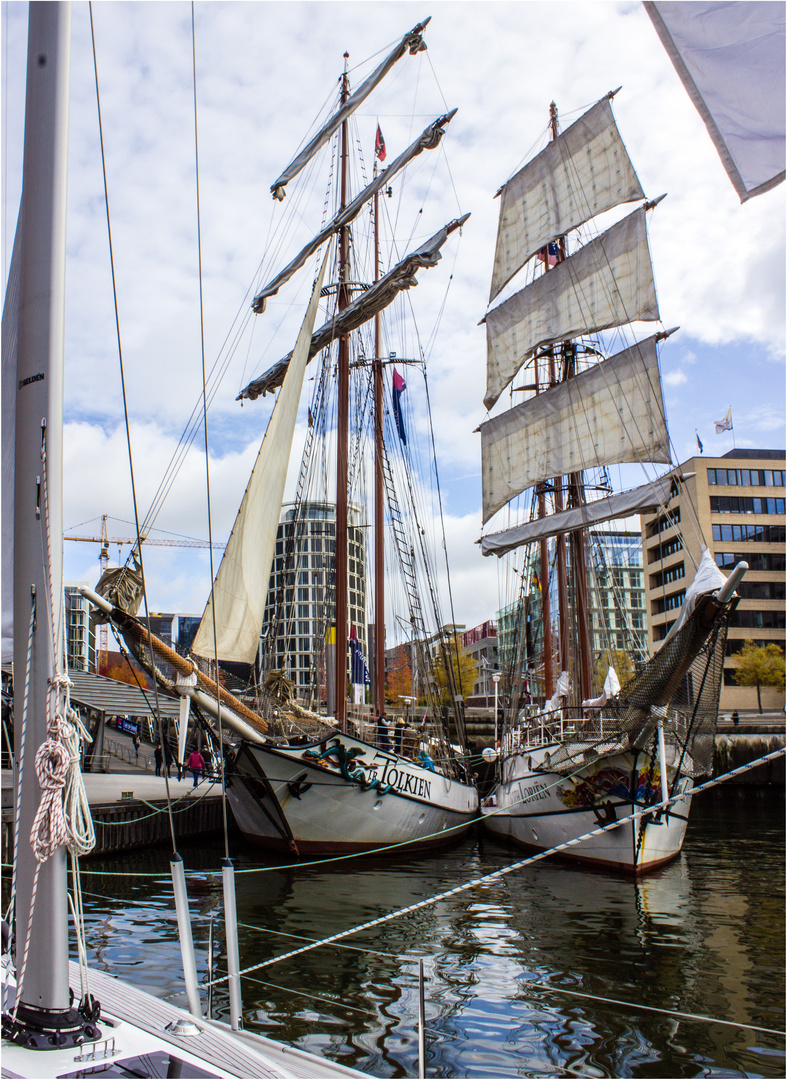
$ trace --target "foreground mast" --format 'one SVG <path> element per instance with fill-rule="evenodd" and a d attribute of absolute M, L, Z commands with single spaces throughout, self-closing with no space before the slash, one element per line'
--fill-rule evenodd
<path fill-rule="evenodd" d="M 35 778 L 35 754 L 49 737 L 48 728 L 55 716 L 59 693 L 49 682 L 62 663 L 63 639 L 62 580 L 62 443 L 66 212 L 70 11 L 69 4 L 35 3 L 30 5 L 21 233 L 21 278 L 16 398 L 14 557 L 14 665 L 16 709 L 16 768 L 23 758 L 25 771 L 20 815 L 16 823 L 18 846 L 28 852 L 19 860 L 16 911 L 17 965 L 22 968 L 24 949 L 28 948 L 18 1019 L 34 1031 L 69 1027 L 66 850 L 61 846 L 41 865 L 29 853 L 30 834 L 41 794 Z"/>

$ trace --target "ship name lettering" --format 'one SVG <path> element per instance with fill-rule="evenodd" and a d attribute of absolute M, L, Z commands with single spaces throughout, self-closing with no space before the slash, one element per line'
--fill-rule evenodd
<path fill-rule="evenodd" d="M 520 783 L 520 794 L 522 802 L 530 802 L 548 797 L 548 789 L 546 784 L 538 784 L 528 787 L 523 787 Z"/>

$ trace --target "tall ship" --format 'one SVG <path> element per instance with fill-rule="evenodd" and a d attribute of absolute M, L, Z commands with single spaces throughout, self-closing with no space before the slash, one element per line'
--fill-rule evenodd
<path fill-rule="evenodd" d="M 352 87 L 347 55 L 327 117 L 270 188 L 278 210 L 299 222 L 309 216 L 309 196 L 322 225 L 289 260 L 256 289 L 251 307 L 264 325 L 273 325 L 269 307 L 281 291 L 303 285 L 303 321 L 293 348 L 237 396 L 245 403 L 276 394 L 275 405 L 188 659 L 180 658 L 147 635 L 114 583 L 107 583 L 105 613 L 121 630 L 139 662 L 167 688 L 190 698 L 199 719 L 226 758 L 226 790 L 236 821 L 248 841 L 272 849 L 308 854 L 433 847 L 461 836 L 478 812 L 478 794 L 467 767 L 455 638 L 440 607 L 436 554 L 445 542 L 429 543 L 441 510 L 426 486 L 436 469 L 425 419 L 407 412 L 409 398 L 427 401 L 425 349 L 403 330 L 417 277 L 440 263 L 441 251 L 470 215 L 461 215 L 430 231 L 431 214 L 418 209 L 412 250 L 389 261 L 385 254 L 401 247 L 388 203 L 401 197 L 408 169 L 437 149 L 456 110 L 438 116 L 390 163 L 382 129 L 366 118 L 367 139 L 356 112 L 396 64 L 414 65 L 425 48 L 425 22 L 413 28 L 357 87 Z M 402 697 L 411 705 L 404 722 L 389 724 L 386 715 L 386 616 L 406 651 L 412 680 Z M 303 452 L 293 498 L 284 497 L 291 454 L 306 384 L 311 385 Z M 218 694 L 232 674 L 252 683 L 254 693 Z M 386 609 L 386 589 L 399 598 L 399 614 Z M 293 236 L 293 226 L 280 222 L 280 236 Z M 422 447 L 432 454 L 419 474 Z M 221 704 L 204 714 L 210 694 Z M 368 159 L 353 160 L 365 142 Z M 182 757 L 188 719 L 180 727 Z M 444 677 L 431 674 L 436 659 Z"/>
<path fill-rule="evenodd" d="M 648 513 L 675 524 L 670 507 L 684 479 L 674 466 L 661 385 L 658 349 L 671 330 L 646 331 L 660 320 L 645 221 L 660 199 L 648 203 L 615 123 L 611 105 L 615 90 L 560 133 L 556 105 L 550 107 L 548 144 L 499 190 L 500 215 L 486 324 L 487 342 L 486 418 L 481 425 L 483 524 L 493 523 L 480 541 L 483 555 L 503 557 L 514 566 L 513 633 L 504 659 L 502 720 L 493 786 L 482 806 L 484 828 L 494 836 L 542 853 L 558 847 L 582 863 L 639 875 L 679 854 L 687 823 L 694 780 L 710 770 L 728 621 L 737 601 L 734 590 L 747 565 L 741 563 L 726 580 L 705 547 L 681 610 L 652 658 L 642 657 L 641 638 L 629 622 L 603 650 L 592 648 L 593 594 L 605 569 L 597 561 L 606 535 L 636 515 Z M 594 221 L 602 215 L 620 219 L 600 233 Z M 623 216 L 610 213 L 633 201 L 641 205 Z"/>

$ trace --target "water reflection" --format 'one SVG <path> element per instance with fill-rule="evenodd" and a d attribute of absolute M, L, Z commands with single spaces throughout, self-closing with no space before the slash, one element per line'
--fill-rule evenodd
<path fill-rule="evenodd" d="M 636 1009 L 635 1004 L 782 1030 L 784 1022 L 784 843 L 782 803 L 734 791 L 696 801 L 682 857 L 640 884 L 547 861 L 345 940 L 265 967 L 242 981 L 246 1027 L 384 1077 L 417 1075 L 417 961 L 423 958 L 427 982 L 428 1075 L 449 1077 L 584 1076 L 784 1076 L 783 1040 L 779 1036 Z M 514 862 L 517 853 L 479 836 L 428 859 L 346 861 L 324 867 L 273 867 L 263 872 L 247 872 L 260 865 L 244 855 L 236 859 L 241 961 L 246 967 L 416 902 Z M 154 873 L 152 878 L 85 876 L 85 890 L 119 897 L 109 914 L 87 895 L 90 951 L 95 959 L 161 995 L 180 991 L 180 965 L 166 851 L 103 861 L 103 868 Z M 208 919 L 214 915 L 220 935 L 221 889 L 219 844 L 183 845 L 200 976 L 208 975 Z M 224 984 L 214 993 L 214 1015 L 228 1016 L 227 992 Z M 223 940 L 219 937 L 218 968 L 224 970 Z"/>

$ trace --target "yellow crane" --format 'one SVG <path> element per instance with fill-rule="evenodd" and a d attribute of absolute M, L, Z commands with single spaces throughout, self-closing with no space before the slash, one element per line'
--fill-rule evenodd
<path fill-rule="evenodd" d="M 107 524 L 109 515 L 101 515 L 101 536 L 86 536 L 64 535 L 64 540 L 102 544 L 99 559 L 101 576 L 108 567 L 110 544 L 117 544 L 119 549 L 124 545 L 136 546 L 137 540 L 132 537 L 109 537 Z M 141 534 L 140 541 L 149 546 L 171 546 L 193 548 L 210 548 L 210 541 L 200 540 L 152 538 Z M 108 648 L 108 634 L 107 623 L 99 625 L 99 654 L 97 668 L 99 673 L 106 671 Z M 227 544 L 214 542 L 212 546 L 217 549 L 225 549 Z"/>

